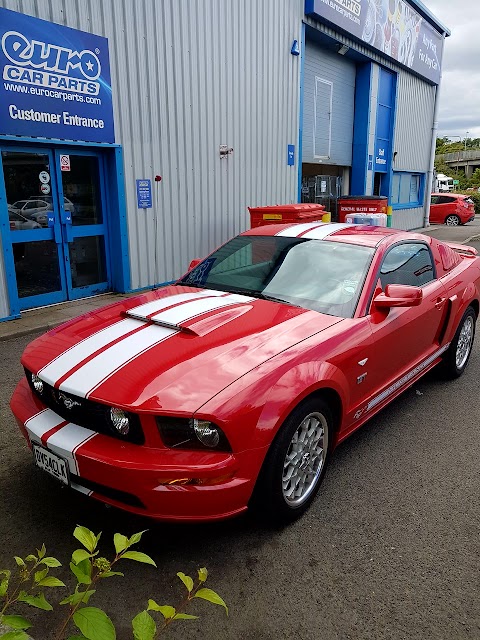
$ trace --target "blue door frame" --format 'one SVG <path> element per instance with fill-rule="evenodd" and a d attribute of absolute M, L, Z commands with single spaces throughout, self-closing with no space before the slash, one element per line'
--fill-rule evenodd
<path fill-rule="evenodd" d="M 19 139 L 12 136 L 0 136 L 0 149 L 17 152 L 40 153 L 49 155 L 52 169 L 52 193 L 61 196 L 54 204 L 54 219 L 52 227 L 26 231 L 10 232 L 4 177 L 0 166 L 0 248 L 3 252 L 10 315 L 0 318 L 0 321 L 18 318 L 22 309 L 46 305 L 96 294 L 111 289 L 122 292 L 130 290 L 130 275 L 122 147 L 118 145 L 99 143 L 99 144 L 30 138 Z M 59 259 L 61 266 L 65 265 L 65 249 L 68 234 L 74 238 L 96 235 L 102 235 L 105 239 L 105 254 L 107 277 L 106 281 L 95 285 L 73 288 L 70 273 L 64 268 L 60 268 L 61 282 L 61 291 L 22 299 L 18 297 L 13 246 L 17 242 L 24 242 L 53 239 L 61 249 Z M 87 225 L 68 230 L 64 228 L 65 212 L 60 210 L 63 199 L 61 175 L 58 164 L 59 153 L 67 153 L 72 156 L 79 155 L 95 156 L 99 160 L 101 205 L 103 212 L 103 219 L 101 225 Z M 115 260 L 111 260 L 111 255 L 115 255 Z"/>

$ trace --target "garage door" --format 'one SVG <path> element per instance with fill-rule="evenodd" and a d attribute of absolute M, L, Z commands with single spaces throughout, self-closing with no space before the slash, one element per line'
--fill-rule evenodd
<path fill-rule="evenodd" d="M 302 163 L 316 163 L 321 162 L 332 165 L 352 166 L 352 153 L 356 67 L 354 63 L 337 53 L 324 49 L 317 45 L 307 41 L 306 46 L 304 74 Z"/>

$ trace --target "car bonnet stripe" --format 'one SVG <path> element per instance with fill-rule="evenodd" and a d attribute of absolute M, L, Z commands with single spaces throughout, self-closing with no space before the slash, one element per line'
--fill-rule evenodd
<path fill-rule="evenodd" d="M 315 239 L 319 240 L 331 235 L 340 230 L 345 228 L 352 227 L 352 225 L 347 223 L 334 223 L 330 224 L 326 224 L 322 227 L 318 227 L 311 230 L 301 235 L 302 238 L 311 239 Z"/>
<path fill-rule="evenodd" d="M 226 292 L 211 290 L 204 290 L 193 293 L 178 294 L 164 298 L 155 300 L 138 306 L 128 310 L 127 313 L 133 313 L 137 316 L 142 316 L 146 317 L 159 312 L 166 308 L 179 304 L 206 297 L 217 297 L 224 296 Z"/>
<path fill-rule="evenodd" d="M 134 330 L 139 327 L 139 321 L 134 319 L 126 319 L 115 323 L 101 330 L 82 340 L 65 351 L 42 368 L 38 373 L 42 380 L 54 386 L 57 381 L 71 371 L 73 367 L 93 354 Z M 209 296 L 217 296 L 224 295 L 224 292 L 205 290 L 199 292 L 173 295 L 161 300 L 156 300 L 133 308 L 128 311 L 146 315 L 188 300 Z"/>
<path fill-rule="evenodd" d="M 303 233 L 317 227 L 328 226 L 328 223 L 319 222 L 315 224 L 313 221 L 309 223 L 295 224 L 275 234 L 276 236 L 287 237 L 299 237 Z"/>
<path fill-rule="evenodd" d="M 146 325 L 142 331 L 137 332 L 99 353 L 70 375 L 60 384 L 59 389 L 80 397 L 87 397 L 90 392 L 126 364 L 157 344 L 176 334 L 177 330 L 154 325 Z"/>
<path fill-rule="evenodd" d="M 138 328 L 141 324 L 138 320 L 130 319 L 125 319 L 110 326 L 102 330 L 83 340 L 66 351 L 56 358 L 50 363 L 41 369 L 38 373 L 42 380 L 53 386 L 61 378 L 71 370 L 75 365 L 106 346 Z"/>
<path fill-rule="evenodd" d="M 235 304 L 250 302 L 254 300 L 254 298 L 241 295 L 232 294 L 226 295 L 220 298 L 208 298 L 201 300 L 192 301 L 165 311 L 161 313 L 149 316 L 152 321 L 160 321 L 167 322 L 171 324 L 177 324 L 194 318 L 204 313 Z"/>
<path fill-rule="evenodd" d="M 87 397 L 96 388 L 117 372 L 121 368 L 151 348 L 178 333 L 177 329 L 153 325 L 146 325 L 144 329 L 131 335 L 102 351 L 89 360 L 60 383 L 59 389 L 81 397 Z M 245 296 L 233 294 L 215 298 L 198 299 L 178 306 L 152 317 L 153 321 L 168 321 L 177 324 L 196 317 L 207 312 L 230 305 L 249 302 L 255 299 Z"/>
<path fill-rule="evenodd" d="M 25 426 L 32 441 L 32 438 L 37 442 L 41 442 L 42 437 L 49 431 L 64 422 L 64 419 L 50 409 L 45 409 L 30 418 L 25 422 Z"/>
<path fill-rule="evenodd" d="M 70 471 L 76 475 L 80 475 L 76 455 L 76 451 L 85 443 L 98 435 L 97 433 L 73 423 L 68 423 L 65 427 L 53 434 L 47 441 L 47 448 L 61 457 L 65 458 L 68 462 Z"/>

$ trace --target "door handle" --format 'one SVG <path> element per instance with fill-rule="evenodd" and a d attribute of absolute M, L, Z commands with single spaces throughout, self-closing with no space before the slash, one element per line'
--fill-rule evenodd
<path fill-rule="evenodd" d="M 443 306 L 446 300 L 446 299 L 442 297 L 438 297 L 435 303 L 435 307 L 440 310 Z"/>

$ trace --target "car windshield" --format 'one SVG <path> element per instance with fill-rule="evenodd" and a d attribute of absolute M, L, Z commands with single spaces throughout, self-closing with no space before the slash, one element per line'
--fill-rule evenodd
<path fill-rule="evenodd" d="M 242 293 L 255 297 L 282 302 L 340 317 L 352 317 L 354 313 L 374 250 L 368 247 L 330 241 L 276 236 L 237 236 L 205 259 L 177 283 L 229 292 Z"/>

